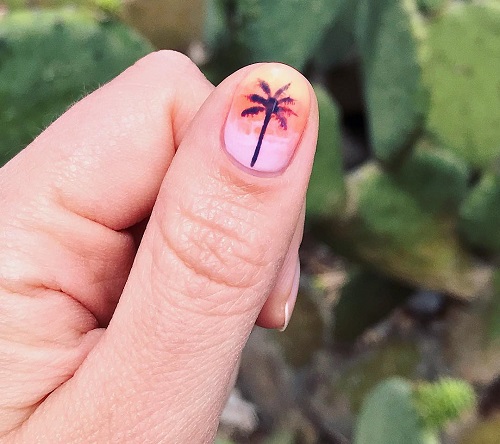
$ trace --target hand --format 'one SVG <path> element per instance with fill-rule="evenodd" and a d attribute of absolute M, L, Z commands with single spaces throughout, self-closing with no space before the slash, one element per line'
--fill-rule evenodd
<path fill-rule="evenodd" d="M 0 443 L 203 443 L 212 441 L 242 348 L 256 320 L 264 327 L 281 328 L 287 324 L 294 304 L 298 279 L 298 251 L 304 219 L 304 198 L 316 142 L 318 119 L 315 96 L 308 82 L 293 69 L 276 63 L 243 67 L 215 89 L 186 57 L 170 51 L 150 54 L 108 84 L 77 103 L 0 171 Z"/>

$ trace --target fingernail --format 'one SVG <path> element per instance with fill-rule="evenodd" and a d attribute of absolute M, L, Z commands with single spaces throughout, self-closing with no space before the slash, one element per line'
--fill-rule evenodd
<path fill-rule="evenodd" d="M 228 153 L 241 165 L 251 170 L 260 172 L 275 173 L 282 171 L 287 167 L 291 160 L 306 124 L 308 118 L 310 103 L 309 90 L 307 82 L 301 74 L 289 66 L 278 64 L 267 64 L 255 68 L 237 87 L 226 122 L 224 132 L 225 146 Z"/>
<path fill-rule="evenodd" d="M 284 322 L 283 327 L 278 331 L 282 332 L 286 329 L 290 321 L 293 312 L 297 297 L 298 293 L 300 278 L 300 263 L 301 262 L 297 261 L 297 265 L 291 290 L 290 294 L 284 308 Z"/>

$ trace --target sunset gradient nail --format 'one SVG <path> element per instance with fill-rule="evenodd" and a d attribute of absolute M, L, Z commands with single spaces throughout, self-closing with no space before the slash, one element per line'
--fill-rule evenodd
<path fill-rule="evenodd" d="M 276 173 L 286 168 L 292 157 L 305 127 L 308 118 L 310 101 L 308 85 L 302 75 L 289 66 L 277 64 L 267 64 L 254 69 L 237 87 L 225 126 L 224 135 L 226 150 L 237 162 L 250 169 L 261 172 Z"/>

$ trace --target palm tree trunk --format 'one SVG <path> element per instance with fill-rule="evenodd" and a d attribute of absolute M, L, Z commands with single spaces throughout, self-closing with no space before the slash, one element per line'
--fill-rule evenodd
<path fill-rule="evenodd" d="M 259 136 L 256 148 L 253 155 L 250 166 L 253 167 L 256 162 L 259 155 L 260 150 L 264 136 L 271 118 L 273 111 L 274 110 L 271 110 L 266 112 L 262 128 L 260 133 Z"/>

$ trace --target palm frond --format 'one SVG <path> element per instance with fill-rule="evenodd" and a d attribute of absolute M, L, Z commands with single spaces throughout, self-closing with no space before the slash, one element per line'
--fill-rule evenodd
<path fill-rule="evenodd" d="M 277 90 L 273 97 L 276 99 L 277 99 L 288 89 L 291 84 L 292 83 L 288 83 Z"/>
<path fill-rule="evenodd" d="M 241 116 L 243 117 L 251 115 L 255 115 L 263 111 L 265 111 L 265 108 L 262 106 L 256 106 L 254 107 L 250 107 L 242 111 Z"/>
<path fill-rule="evenodd" d="M 271 90 L 269 85 L 266 81 L 259 79 L 259 85 L 264 92 L 269 96 L 271 95 Z"/>

